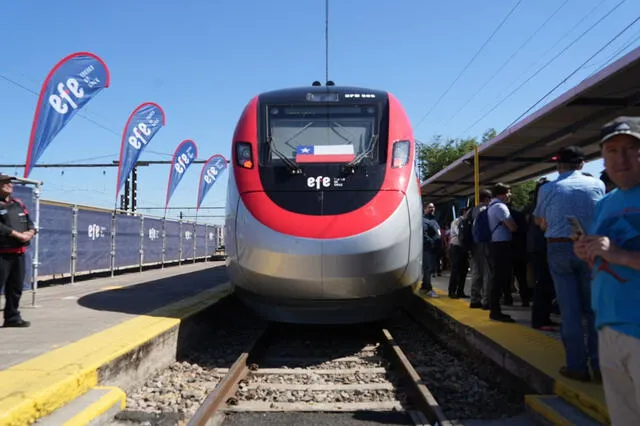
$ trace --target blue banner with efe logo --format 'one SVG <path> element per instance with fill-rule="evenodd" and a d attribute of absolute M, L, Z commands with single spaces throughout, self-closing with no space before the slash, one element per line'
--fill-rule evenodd
<path fill-rule="evenodd" d="M 32 168 L 38 161 L 53 139 L 81 108 L 85 105 L 103 89 L 109 86 L 109 71 L 105 63 L 96 55 L 86 52 L 78 52 L 64 58 L 56 64 L 46 77 L 40 92 L 32 126 L 25 165 L 24 176 L 28 177 Z"/>
<path fill-rule="evenodd" d="M 151 102 L 147 102 L 140 105 L 132 112 L 127 121 L 122 137 L 120 155 L 117 179 L 116 198 L 119 192 L 136 163 L 141 153 L 146 147 L 155 135 L 165 123 L 165 115 L 163 109 L 157 104 Z"/>
<path fill-rule="evenodd" d="M 227 167 L 227 160 L 221 154 L 217 154 L 210 157 L 204 165 L 200 177 L 197 201 L 197 209 L 199 209 L 204 198 L 212 186 L 217 182 L 224 171 Z"/>
<path fill-rule="evenodd" d="M 167 207 L 174 191 L 189 167 L 197 157 L 198 152 L 196 143 L 191 140 L 184 140 L 179 144 L 174 153 L 171 164 L 168 183 L 165 205 L 165 211 Z"/>

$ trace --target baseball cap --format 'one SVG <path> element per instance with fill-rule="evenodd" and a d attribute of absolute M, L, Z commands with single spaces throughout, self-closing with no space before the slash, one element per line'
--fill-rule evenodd
<path fill-rule="evenodd" d="M 6 174 L 0 172 L 0 182 L 4 182 L 14 180 L 16 179 L 15 176 L 6 175 Z"/>
<path fill-rule="evenodd" d="M 640 117 L 621 116 L 605 124 L 601 129 L 601 137 L 600 146 L 607 140 L 616 135 L 625 134 L 632 136 L 640 140 Z"/>
<path fill-rule="evenodd" d="M 552 160 L 562 163 L 579 163 L 585 159 L 584 153 L 582 149 L 576 146 L 571 146 L 565 148 L 560 151 L 558 155 L 552 157 Z"/>

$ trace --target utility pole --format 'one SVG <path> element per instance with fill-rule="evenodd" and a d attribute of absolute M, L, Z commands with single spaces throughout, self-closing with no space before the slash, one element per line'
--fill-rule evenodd
<path fill-rule="evenodd" d="M 122 210 L 124 211 L 128 211 L 129 209 L 130 194 L 131 176 L 129 175 L 125 181 L 124 192 L 124 205 L 122 206 Z"/>
<path fill-rule="evenodd" d="M 131 174 L 131 211 L 135 213 L 137 205 L 137 188 L 138 184 L 137 179 L 137 165 L 133 167 Z"/>

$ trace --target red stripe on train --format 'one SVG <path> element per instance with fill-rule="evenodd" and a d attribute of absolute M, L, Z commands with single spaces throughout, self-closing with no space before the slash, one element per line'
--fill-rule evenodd
<path fill-rule="evenodd" d="M 389 141 L 387 151 L 387 168 L 380 192 L 364 206 L 345 214 L 329 216 L 311 216 L 290 212 L 273 203 L 262 187 L 258 167 L 247 169 L 238 167 L 235 146 L 232 150 L 233 171 L 240 196 L 249 212 L 261 223 L 277 232 L 298 237 L 326 239 L 343 238 L 359 234 L 372 229 L 384 222 L 402 203 L 411 177 L 414 160 L 413 145 L 410 150 L 410 158 L 406 166 L 399 168 L 390 168 L 394 141 L 409 140 L 414 143 L 411 126 L 403 108 L 396 98 L 389 94 Z M 254 97 L 247 105 L 236 127 L 233 138 L 233 142 L 250 142 L 254 161 L 258 160 L 257 137 L 258 97 Z"/>
<path fill-rule="evenodd" d="M 338 154 L 316 155 L 298 154 L 296 157 L 296 162 L 301 163 L 307 163 L 330 162 L 336 162 L 347 163 L 352 161 L 355 159 L 355 155 L 351 154 Z"/>

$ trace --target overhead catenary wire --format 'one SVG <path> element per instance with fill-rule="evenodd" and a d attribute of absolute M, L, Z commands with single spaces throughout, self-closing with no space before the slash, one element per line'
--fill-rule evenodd
<path fill-rule="evenodd" d="M 522 0 L 518 0 L 516 4 L 511 9 L 489 36 L 463 68 L 452 82 L 431 107 L 414 126 L 415 129 L 420 126 L 429 115 L 430 115 L 458 81 L 475 60 L 506 22 L 520 4 L 521 4 Z"/>
<path fill-rule="evenodd" d="M 82 113 L 78 111 L 77 115 L 87 121 L 116 136 L 120 137 L 122 136 L 121 132 L 118 132 L 106 126 Z M 0 73 L 0 78 L 36 96 L 39 96 L 39 93 L 28 87 Z M 146 150 L 146 152 L 158 155 L 168 156 L 172 156 L 172 154 L 159 152 L 150 150 Z"/>
<path fill-rule="evenodd" d="M 596 69 L 593 72 L 589 74 L 588 78 L 599 72 L 599 70 L 607 66 L 622 54 L 633 45 L 640 40 L 640 30 L 639 30 L 631 36 L 627 41 L 612 54 L 603 61 L 601 63 L 583 67 L 583 69 L 594 68 Z"/>
<path fill-rule="evenodd" d="M 478 94 L 482 92 L 490 82 L 492 82 L 505 68 L 522 49 L 546 26 L 570 0 L 566 0 L 556 8 L 546 20 L 541 24 L 538 27 L 535 31 L 530 34 L 528 38 L 519 45 L 512 53 L 484 83 L 478 90 L 474 91 L 473 95 L 441 126 L 445 127 L 465 108 L 476 98 Z"/>
<path fill-rule="evenodd" d="M 637 22 L 640 21 L 640 16 L 638 16 L 629 24 L 622 30 L 618 33 L 603 46 L 599 49 L 578 67 L 563 79 L 551 89 L 543 96 L 507 126 L 508 129 L 520 120 L 520 119 L 528 113 L 570 78 L 574 75 L 613 42 L 617 39 L 623 34 Z"/>
<path fill-rule="evenodd" d="M 512 97 L 517 92 L 526 84 L 539 74 L 561 56 L 576 43 L 607 18 L 612 13 L 626 1 L 622 0 L 584 31 L 579 35 L 564 48 L 545 63 L 526 79 L 511 91 L 496 104 L 458 134 L 457 138 L 459 138 L 466 133 L 499 107 L 508 99 Z M 562 37 L 563 38 L 570 33 L 594 11 L 598 7 L 596 6 L 584 15 L 577 24 Z"/>

